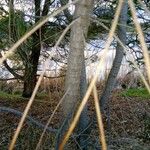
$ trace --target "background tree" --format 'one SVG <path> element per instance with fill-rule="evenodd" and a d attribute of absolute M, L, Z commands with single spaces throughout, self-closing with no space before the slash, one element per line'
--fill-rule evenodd
<path fill-rule="evenodd" d="M 30 97 L 36 83 L 36 79 L 38 67 L 39 60 L 41 49 L 41 45 L 43 42 L 52 45 L 54 44 L 57 38 L 60 34 L 61 33 L 58 34 L 62 28 L 65 28 L 65 25 L 60 25 L 59 27 L 59 24 L 56 19 L 56 21 L 51 21 L 45 24 L 42 28 L 37 31 L 25 42 L 18 48 L 17 52 L 14 57 L 11 58 L 12 62 L 13 67 L 10 67 L 7 61 L 3 61 L 5 66 L 8 70 L 14 77 L 23 81 L 24 83 L 23 93 L 23 97 Z M 25 13 L 21 11 L 15 10 L 14 5 L 14 1 L 10 1 L 9 6 L 10 6 L 9 11 L 9 12 L 6 11 L 7 14 L 3 17 L 1 23 L 1 28 L 3 40 L 1 42 L 1 48 L 4 49 L 9 46 L 10 46 L 18 40 L 27 30 L 31 25 L 36 24 L 39 20 L 39 19 L 48 14 L 50 5 L 52 9 L 54 6 L 54 1 L 46 0 L 43 6 L 40 0 L 38 1 L 34 1 L 34 3 L 32 3 L 35 7 L 33 11 L 34 11 L 34 16 L 26 16 L 28 17 L 35 18 L 30 20 L 29 21 L 25 20 L 26 15 Z M 14 60 L 18 61 L 17 68 L 15 67 L 13 62 Z M 54 36 L 57 32 L 57 37 L 56 35 L 54 38 Z M 59 22 L 60 21 L 61 17 L 59 17 Z M 8 28 L 8 24 L 9 26 L 9 30 L 7 30 Z M 9 13 L 9 17 L 7 16 Z M 6 39 L 10 39 L 9 41 Z M 11 36 L 10 38 L 8 37 Z"/>
<path fill-rule="evenodd" d="M 100 98 L 101 106 L 102 110 L 104 110 L 105 103 L 106 105 L 108 101 L 108 99 L 112 91 L 118 74 L 121 64 L 124 54 L 124 52 L 123 47 L 119 44 L 121 43 L 117 42 L 116 53 L 111 70 L 110 71 L 106 84 L 102 94 Z M 128 17 L 127 16 L 128 8 L 127 1 L 125 0 L 123 6 L 120 16 L 119 23 L 120 24 L 125 26 L 120 26 L 119 24 L 117 32 L 118 37 L 123 44 L 126 45 L 126 34 L 127 36 L 126 31 L 127 33 L 126 29 L 127 21 Z"/>
<path fill-rule="evenodd" d="M 23 97 L 30 97 L 32 93 L 36 83 L 36 78 L 38 66 L 40 54 L 41 48 L 41 37 L 42 39 L 44 32 L 45 34 L 45 26 L 42 26 L 41 29 L 37 30 L 32 36 L 32 44 L 31 53 L 29 57 L 28 61 L 25 65 L 24 83 Z M 46 16 L 48 14 L 49 10 L 49 9 L 51 2 L 50 0 L 46 0 L 44 4 L 42 12 L 41 11 L 41 0 L 34 0 L 35 10 L 35 23 L 39 22 L 40 16 Z"/>

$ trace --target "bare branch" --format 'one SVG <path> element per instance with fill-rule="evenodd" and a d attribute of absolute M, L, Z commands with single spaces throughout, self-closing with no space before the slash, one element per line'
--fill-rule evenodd
<path fill-rule="evenodd" d="M 9 66 L 6 60 L 3 62 L 4 65 L 7 69 L 16 79 L 23 80 L 23 76 L 20 75 L 14 71 L 14 69 Z"/>

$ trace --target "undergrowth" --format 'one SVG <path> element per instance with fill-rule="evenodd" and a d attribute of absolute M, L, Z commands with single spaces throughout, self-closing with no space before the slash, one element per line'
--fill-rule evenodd
<path fill-rule="evenodd" d="M 122 92 L 121 95 L 121 96 L 130 97 L 138 97 L 146 99 L 150 99 L 150 95 L 147 90 L 146 88 L 130 88 L 132 89 L 128 89 Z"/>
<path fill-rule="evenodd" d="M 23 95 L 19 93 L 15 94 L 17 93 L 13 93 L 11 94 L 6 92 L 0 91 L 0 97 L 1 99 L 12 100 L 27 100 L 30 98 L 25 98 L 21 96 Z M 40 99 L 38 100 L 43 99 L 44 99 L 44 98 L 49 96 L 45 93 L 39 93 L 36 95 L 36 99 Z"/>
<path fill-rule="evenodd" d="M 21 99 L 22 98 L 20 94 L 11 94 L 1 91 L 0 92 L 0 98 L 5 99 L 11 99 L 9 100 L 17 99 Z"/>

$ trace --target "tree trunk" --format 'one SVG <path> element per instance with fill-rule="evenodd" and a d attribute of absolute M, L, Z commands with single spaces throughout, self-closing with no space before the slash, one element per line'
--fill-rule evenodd
<path fill-rule="evenodd" d="M 108 100 L 109 97 L 114 87 L 114 85 L 116 81 L 117 76 L 120 68 L 124 53 L 123 51 L 123 47 L 117 42 L 116 53 L 112 67 L 107 80 L 104 90 L 101 97 L 100 96 L 100 101 L 102 110 L 104 110 L 105 104 L 107 104 Z M 125 46 L 126 44 L 126 29 L 127 17 L 127 13 L 128 7 L 127 0 L 124 1 L 124 2 L 120 16 L 119 23 L 120 25 L 118 27 L 118 32 L 117 30 L 118 37 Z"/>
<path fill-rule="evenodd" d="M 22 96 L 25 97 L 29 97 L 31 96 L 33 91 L 36 84 L 36 77 L 37 73 L 38 65 L 40 54 L 41 49 L 40 40 L 40 36 L 43 37 L 44 37 L 45 30 L 45 26 L 42 26 L 41 29 L 40 29 L 35 32 L 32 36 L 33 40 L 33 46 L 31 51 L 31 55 L 28 62 L 27 63 L 25 67 L 24 84 L 24 88 Z M 48 14 L 50 3 L 51 5 L 51 1 L 47 0 L 46 0 L 44 4 L 43 10 L 42 12 L 42 16 L 46 16 Z M 36 0 L 34 1 L 35 5 L 35 16 L 41 16 L 40 12 L 41 10 L 40 8 L 41 0 Z M 36 24 L 39 20 L 39 17 L 35 17 L 35 22 Z M 41 30 L 42 35 L 40 35 L 40 30 Z"/>
<path fill-rule="evenodd" d="M 24 77 L 24 88 L 22 96 L 25 97 L 31 97 L 33 91 L 36 84 L 36 79 L 38 64 L 40 53 L 40 44 L 39 46 L 40 42 L 39 39 L 38 34 L 35 34 L 38 32 L 34 33 L 33 38 L 33 40 L 35 44 L 33 46 L 32 52 L 30 58 L 29 63 L 26 64 L 25 72 Z"/>
<path fill-rule="evenodd" d="M 87 104 L 81 114 L 78 125 L 78 134 L 80 134 L 79 138 L 78 139 L 78 143 L 80 144 L 80 148 L 82 148 L 82 150 L 87 150 L 87 147 L 89 143 L 89 140 L 90 128 L 87 128 L 90 122 L 90 119 L 88 115 L 88 109 Z M 80 82 L 80 99 L 82 100 L 85 94 L 87 89 L 87 85 L 86 74 L 85 61 L 83 60 L 82 64 L 82 68 Z"/>
<path fill-rule="evenodd" d="M 40 43 L 40 30 L 38 30 L 34 33 L 33 33 L 32 37 L 33 41 L 32 43 L 33 43 L 31 51 L 31 56 L 30 54 L 29 62 L 27 62 L 25 68 L 26 66 L 25 70 L 24 79 L 24 87 L 22 96 L 25 97 L 29 97 L 31 96 L 33 91 L 36 84 L 36 76 L 38 64 L 40 53 L 40 48 L 41 50 Z M 41 0 L 34 0 L 35 8 L 35 16 L 40 16 L 40 8 Z M 36 24 L 39 20 L 40 19 L 35 17 L 35 22 Z"/>
<path fill-rule="evenodd" d="M 69 91 L 64 101 L 63 102 L 63 111 L 65 116 L 67 116 L 72 110 L 73 108 L 75 111 L 75 108 L 80 101 L 80 82 L 82 69 L 83 65 L 84 55 L 85 42 L 84 41 L 85 37 L 87 34 L 89 23 L 89 17 L 91 12 L 92 4 L 92 0 L 82 0 L 76 4 L 76 8 L 74 16 L 74 18 L 81 17 L 72 27 L 70 39 L 70 49 L 68 61 L 68 67 L 66 77 L 65 87 L 66 91 L 69 87 Z"/>
<path fill-rule="evenodd" d="M 80 19 L 72 26 L 70 38 L 70 49 L 68 61 L 68 67 L 66 77 L 65 86 L 66 92 L 69 88 L 69 91 L 66 96 L 62 104 L 63 108 L 64 118 L 66 118 L 69 116 L 71 116 L 67 119 L 70 120 L 74 112 L 81 101 L 86 90 L 86 77 L 84 59 L 85 37 L 86 38 L 88 30 L 88 27 L 90 23 L 90 15 L 92 10 L 93 4 L 93 0 L 82 0 L 82 1 L 77 2 L 75 11 L 74 18 L 76 18 L 80 17 Z M 86 108 L 82 113 L 82 115 L 80 119 L 84 119 L 79 121 L 80 125 L 79 125 L 81 130 L 80 131 L 86 128 L 88 123 L 89 118 L 88 117 L 88 116 Z M 62 130 L 61 136 L 60 140 L 62 138 L 62 134 L 66 131 L 64 131 L 67 127 L 65 126 Z M 80 140 L 83 141 L 83 140 L 84 139 Z"/>

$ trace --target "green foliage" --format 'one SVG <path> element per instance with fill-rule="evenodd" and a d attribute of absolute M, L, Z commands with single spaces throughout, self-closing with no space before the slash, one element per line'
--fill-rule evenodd
<path fill-rule="evenodd" d="M 0 91 L 0 99 L 9 100 L 25 100 L 27 99 L 22 97 L 22 92 L 18 91 L 13 92 L 15 93 L 10 94 L 6 92 L 2 91 Z M 45 93 L 39 93 L 36 95 L 36 99 L 38 100 L 42 100 L 46 97 L 47 97 L 49 96 Z"/>
<path fill-rule="evenodd" d="M 14 43 L 20 39 L 26 32 L 29 27 L 29 23 L 26 22 L 24 18 L 24 13 L 20 11 L 16 10 L 14 14 L 11 15 L 11 17 L 10 19 L 7 15 L 0 19 L 0 49 L 2 49 L 4 50 L 9 48 Z M 28 61 L 28 55 L 30 54 L 31 38 L 28 38 L 26 41 L 21 44 L 17 50 L 17 53 L 10 57 L 9 58 L 12 62 L 14 66 L 12 67 L 15 69 L 22 69 L 24 64 Z M 10 33 L 8 32 L 11 31 Z M 9 22 L 10 21 L 12 22 Z M 9 35 L 10 34 L 12 35 Z"/>
<path fill-rule="evenodd" d="M 150 98 L 150 94 L 148 92 L 146 88 L 131 88 L 133 89 L 129 89 L 123 92 L 122 91 L 122 96 L 129 97 L 139 97 L 143 98 L 148 99 Z"/>

